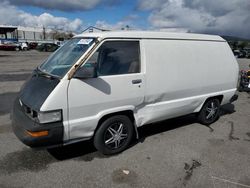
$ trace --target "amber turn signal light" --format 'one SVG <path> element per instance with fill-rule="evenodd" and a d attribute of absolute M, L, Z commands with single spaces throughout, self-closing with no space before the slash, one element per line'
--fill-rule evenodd
<path fill-rule="evenodd" d="M 48 136 L 48 131 L 44 131 L 34 132 L 26 131 L 28 135 L 32 136 L 33 137 L 37 137 Z"/>

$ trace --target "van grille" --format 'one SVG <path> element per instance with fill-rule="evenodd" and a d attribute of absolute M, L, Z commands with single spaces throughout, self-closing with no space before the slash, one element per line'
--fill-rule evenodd
<path fill-rule="evenodd" d="M 20 100 L 19 99 L 20 103 L 20 104 L 23 110 L 26 115 L 34 120 L 36 118 L 37 118 L 38 113 L 36 113 L 38 112 L 34 110 L 25 104 Z"/>

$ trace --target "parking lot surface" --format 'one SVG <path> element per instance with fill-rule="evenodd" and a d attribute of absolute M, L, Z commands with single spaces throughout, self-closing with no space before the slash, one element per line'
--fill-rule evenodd
<path fill-rule="evenodd" d="M 140 140 L 134 142 L 132 146 L 121 154 L 113 156 L 104 156 L 97 152 L 89 141 L 68 146 L 64 148 L 49 150 L 34 150 L 22 144 L 14 135 L 11 130 L 10 111 L 14 100 L 21 86 L 28 77 L 33 69 L 47 58 L 50 54 L 35 51 L 19 52 L 6 52 L 0 51 L 0 188 L 15 187 L 84 187 L 88 188 L 95 187 L 133 187 L 176 188 L 180 187 L 215 188 L 223 188 L 250 187 L 250 95 L 246 93 L 239 93 L 239 99 L 234 103 L 223 106 L 222 116 L 217 122 L 208 127 L 198 124 L 193 115 L 173 119 L 145 126 L 139 130 Z M 238 59 L 240 69 L 247 69 L 250 61 L 246 59 Z"/>

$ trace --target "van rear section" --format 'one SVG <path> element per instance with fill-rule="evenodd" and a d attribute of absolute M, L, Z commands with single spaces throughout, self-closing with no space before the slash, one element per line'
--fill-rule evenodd
<path fill-rule="evenodd" d="M 147 124 L 196 112 L 199 122 L 208 126 L 219 118 L 220 106 L 238 99 L 235 94 L 238 78 L 238 65 L 228 44 L 219 36 L 157 32 L 125 31 L 121 32 L 106 32 L 77 35 L 54 53 L 40 66 L 34 72 L 21 91 L 15 103 L 13 113 L 13 130 L 20 140 L 31 147 L 51 147 L 57 145 L 64 145 L 92 138 L 96 148 L 104 154 L 113 154 L 118 153 L 126 149 L 132 141 L 134 136 L 139 137 L 137 127 Z"/>
<path fill-rule="evenodd" d="M 141 41 L 144 51 L 144 58 L 146 66 L 146 74 L 145 103 L 149 104 L 143 109 L 141 115 L 139 109 L 140 122 L 137 123 L 143 126 L 143 124 L 187 114 L 188 113 L 199 112 L 207 98 L 218 97 L 222 105 L 230 102 L 230 100 L 234 95 L 237 89 L 238 73 L 238 64 L 232 53 L 230 48 L 225 41 L 210 40 L 162 40 L 144 39 Z M 145 112 L 150 112 L 145 116 Z"/>

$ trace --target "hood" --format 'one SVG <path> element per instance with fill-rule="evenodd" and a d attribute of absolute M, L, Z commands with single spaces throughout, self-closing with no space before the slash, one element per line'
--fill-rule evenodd
<path fill-rule="evenodd" d="M 38 74 L 35 70 L 29 79 L 28 79 L 22 88 L 19 95 L 19 99 L 22 100 L 20 101 L 29 107 L 36 111 L 39 111 L 41 107 L 47 98 L 54 89 L 58 84 L 60 81 L 59 79 L 46 77 L 46 76 Z"/>

